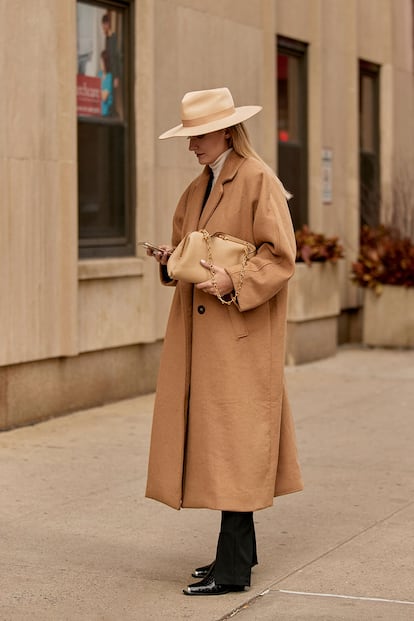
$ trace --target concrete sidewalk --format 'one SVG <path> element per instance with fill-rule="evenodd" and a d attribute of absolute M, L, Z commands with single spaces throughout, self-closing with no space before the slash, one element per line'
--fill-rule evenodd
<path fill-rule="evenodd" d="M 143 498 L 153 395 L 128 400 L 0 434 L 0 621 L 119 621 L 182 620 L 213 621 L 233 617 L 245 621 L 303 620 L 406 621 L 414 618 L 414 352 L 344 349 L 334 358 L 286 370 L 295 416 L 306 491 L 276 500 L 273 508 L 255 514 L 260 565 L 253 570 L 252 586 L 248 592 L 208 598 L 185 597 L 180 590 L 191 580 L 191 568 L 212 560 L 219 526 L 219 512 L 194 510 L 175 511 Z"/>

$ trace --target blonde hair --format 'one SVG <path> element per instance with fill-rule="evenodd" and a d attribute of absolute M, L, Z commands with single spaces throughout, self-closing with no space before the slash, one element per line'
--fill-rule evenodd
<path fill-rule="evenodd" d="M 233 126 L 226 128 L 230 136 L 228 143 L 238 155 L 244 158 L 252 157 L 262 163 L 268 171 L 270 171 L 276 178 L 281 187 L 281 188 L 286 199 L 288 200 L 293 196 L 285 188 L 280 180 L 275 173 L 258 154 L 254 149 L 251 144 L 247 130 L 243 123 L 240 123 Z"/>

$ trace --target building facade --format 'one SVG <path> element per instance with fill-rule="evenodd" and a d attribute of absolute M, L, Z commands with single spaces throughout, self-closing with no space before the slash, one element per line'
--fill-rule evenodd
<path fill-rule="evenodd" d="M 247 124 L 256 148 L 294 194 L 291 205 L 295 227 L 307 223 L 316 231 L 340 236 L 347 254 L 341 266 L 341 340 L 352 338 L 352 318 L 362 303 L 357 289 L 349 282 L 350 264 L 358 252 L 360 223 L 381 221 L 401 172 L 412 169 L 414 150 L 413 0 L 107 0 L 0 0 L 1 75 L 4 88 L 0 112 L 0 430 L 78 409 L 153 390 L 171 294 L 159 285 L 156 267 L 137 246 L 138 241 L 169 242 L 171 217 L 182 190 L 198 171 L 184 139 L 157 142 L 158 134 L 179 122 L 179 102 L 185 92 L 228 85 L 237 105 L 261 104 L 264 110 Z"/>

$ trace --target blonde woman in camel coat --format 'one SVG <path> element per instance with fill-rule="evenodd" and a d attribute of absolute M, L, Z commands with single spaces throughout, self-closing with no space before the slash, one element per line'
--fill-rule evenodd
<path fill-rule="evenodd" d="M 175 288 L 160 365 L 153 422 L 146 495 L 175 508 L 208 508 L 222 511 L 222 521 L 215 561 L 196 570 L 192 575 L 203 579 L 183 590 L 186 595 L 216 595 L 242 590 L 250 584 L 251 567 L 257 562 L 253 512 L 271 506 L 274 497 L 298 491 L 303 487 L 297 456 L 294 426 L 284 383 L 284 365 L 286 333 L 287 284 L 294 271 L 296 245 L 284 188 L 273 172 L 251 148 L 243 122 L 261 109 L 257 105 L 235 108 L 230 92 L 226 88 L 187 93 L 182 102 L 182 124 L 159 137 L 188 136 L 190 149 L 205 169 L 186 189 L 177 206 L 173 221 L 172 247 L 163 246 L 164 252 L 153 255 L 160 262 L 162 283 Z M 169 253 L 188 232 L 202 229 L 214 233 L 220 231 L 255 244 L 257 253 L 247 264 L 242 287 L 235 304 L 225 305 L 218 300 L 206 265 L 206 280 L 196 285 L 170 280 L 166 269 Z M 238 287 L 241 266 L 216 266 L 218 288 L 222 296 L 231 295 Z"/>

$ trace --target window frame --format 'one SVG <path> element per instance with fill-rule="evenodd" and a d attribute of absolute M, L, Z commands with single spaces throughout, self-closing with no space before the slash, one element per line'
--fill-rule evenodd
<path fill-rule="evenodd" d="M 123 89 L 125 116 L 123 123 L 125 144 L 124 149 L 125 163 L 123 172 L 124 182 L 124 235 L 103 237 L 80 237 L 80 224 L 78 226 L 78 237 L 79 259 L 102 258 L 135 256 L 136 188 L 136 156 L 134 100 L 135 51 L 135 0 L 76 0 L 76 7 L 79 2 L 104 9 L 123 11 L 124 26 L 123 31 L 123 63 L 125 84 Z M 77 168 L 79 176 L 79 123 L 86 122 L 95 125 L 117 125 L 121 123 L 115 119 L 107 119 L 103 122 L 102 118 L 98 117 L 77 116 Z M 80 223 L 79 208 L 79 186 L 77 195 L 78 217 Z"/>

